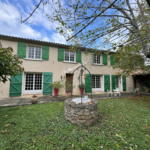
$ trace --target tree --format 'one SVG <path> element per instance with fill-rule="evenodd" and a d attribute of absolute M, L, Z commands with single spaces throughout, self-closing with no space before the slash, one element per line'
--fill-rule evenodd
<path fill-rule="evenodd" d="M 150 8 L 150 0 L 146 0 L 149 6 Z"/>
<path fill-rule="evenodd" d="M 22 62 L 19 60 L 19 56 L 17 55 L 13 55 L 13 49 L 10 47 L 6 48 L 2 48 L 1 42 L 0 44 L 0 81 L 2 81 L 4 83 L 9 80 L 10 80 L 10 76 L 15 76 L 20 73 L 22 72 L 22 68 L 21 66 Z"/>
<path fill-rule="evenodd" d="M 149 14 L 150 10 L 144 8 L 149 8 L 145 0 L 142 1 L 136 0 L 131 1 L 127 0 L 122 1 L 116 0 L 67 0 L 63 1 L 59 0 L 54 0 L 50 2 L 46 1 L 46 5 L 50 5 L 54 12 L 53 14 L 47 14 L 48 19 L 52 21 L 58 21 L 59 23 L 57 30 L 59 33 L 64 35 L 67 41 L 79 41 L 79 46 L 83 45 L 81 46 L 104 49 L 117 51 L 125 55 L 117 55 L 122 59 L 124 59 L 120 56 L 125 56 L 135 55 L 131 58 L 137 58 L 140 54 L 142 58 L 145 59 L 150 57 L 150 52 L 149 48 L 148 43 L 150 43 L 150 23 L 147 14 Z M 141 67 L 139 68 L 148 70 L 148 68 L 143 65 L 136 64 Z M 128 69 L 128 64 L 126 67 L 128 71 L 127 76 L 131 68 Z M 138 68 L 133 65 L 134 70 Z M 32 16 L 32 12 L 28 18 Z M 116 64 L 120 61 L 116 60 Z M 120 68 L 124 70 L 124 67 Z M 117 47 L 124 46 L 121 48 Z M 121 73 L 127 72 L 125 71 Z"/>

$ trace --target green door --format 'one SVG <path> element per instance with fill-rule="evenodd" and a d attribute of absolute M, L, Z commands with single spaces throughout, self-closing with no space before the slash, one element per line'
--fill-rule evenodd
<path fill-rule="evenodd" d="M 21 96 L 22 90 L 22 73 L 20 74 L 15 76 L 11 76 L 10 88 L 9 95 L 10 97 L 17 96 Z"/>
<path fill-rule="evenodd" d="M 52 87 L 50 87 L 50 83 L 52 83 L 52 79 L 53 73 L 49 72 L 44 72 L 43 75 L 43 95 L 52 95 Z"/>
<path fill-rule="evenodd" d="M 110 76 L 113 78 L 111 78 L 112 80 L 112 91 L 116 89 L 116 76 L 114 75 Z"/>
<path fill-rule="evenodd" d="M 107 92 L 108 89 L 110 92 L 110 75 L 104 75 L 104 92 Z"/>
<path fill-rule="evenodd" d="M 86 73 L 85 84 L 85 93 L 91 93 L 91 76 L 93 75 L 87 74 Z"/>

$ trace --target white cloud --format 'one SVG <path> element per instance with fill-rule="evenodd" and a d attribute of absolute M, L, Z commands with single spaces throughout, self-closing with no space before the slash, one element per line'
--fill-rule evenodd
<path fill-rule="evenodd" d="M 51 38 L 51 40 L 52 42 L 65 44 L 66 42 L 65 38 L 61 35 L 58 33 L 54 34 L 53 34 Z"/>
<path fill-rule="evenodd" d="M 0 12 L 1 16 L 0 21 L 0 34 L 15 36 L 24 37 L 26 38 L 39 39 L 46 41 L 66 43 L 66 42 L 63 36 L 62 36 L 57 33 L 50 34 L 52 30 L 51 29 L 52 24 L 49 22 L 46 16 L 46 12 L 50 11 L 49 10 L 48 7 L 45 7 L 45 13 L 43 13 L 42 6 L 42 4 L 39 9 L 37 9 L 34 15 L 29 19 L 29 23 L 32 22 L 34 22 L 32 24 L 28 24 L 24 23 L 25 24 L 20 24 L 19 20 L 20 18 L 20 12 L 24 20 L 28 15 L 24 10 L 29 11 L 31 12 L 35 6 L 31 0 L 27 0 L 26 3 L 26 5 L 22 5 L 21 3 L 17 3 L 17 5 L 16 6 L 7 1 L 4 2 L 0 1 Z M 58 24 L 54 24 L 54 28 L 56 25 Z"/>

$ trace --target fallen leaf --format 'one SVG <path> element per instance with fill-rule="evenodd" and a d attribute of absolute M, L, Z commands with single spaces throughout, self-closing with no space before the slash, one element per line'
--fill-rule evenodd
<path fill-rule="evenodd" d="M 2 133 L 7 132 L 7 128 L 6 130 L 1 131 Z"/>
<path fill-rule="evenodd" d="M 6 124 L 5 127 L 9 126 L 9 124 Z"/>

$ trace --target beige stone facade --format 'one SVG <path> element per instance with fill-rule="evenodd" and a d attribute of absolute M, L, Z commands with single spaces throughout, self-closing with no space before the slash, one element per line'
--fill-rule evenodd
<path fill-rule="evenodd" d="M 48 61 L 42 60 L 32 60 L 27 58 L 23 59 L 21 59 L 23 62 L 22 67 L 24 67 L 24 70 L 22 80 L 22 95 L 28 94 L 26 93 L 25 92 L 25 74 L 28 73 L 39 73 L 43 74 L 43 72 L 52 72 L 53 74 L 53 81 L 56 81 L 61 80 L 61 76 L 63 77 L 67 75 L 65 74 L 71 74 L 74 69 L 80 65 L 80 63 L 62 62 L 58 61 L 58 48 L 62 48 L 61 47 L 51 46 L 52 45 L 47 43 L 47 47 L 49 44 L 49 59 Z M 110 64 L 110 57 L 108 54 L 108 64 L 107 66 L 103 65 L 94 65 L 93 62 L 92 58 L 93 56 L 91 52 L 89 55 L 86 55 L 84 50 L 82 50 L 82 62 L 88 69 L 91 73 L 93 75 L 100 75 L 101 77 L 101 88 L 96 90 L 92 89 L 94 93 L 103 93 L 104 91 L 104 76 L 105 74 L 114 75 L 119 70 L 117 69 L 114 70 Z M 3 98 L 9 97 L 9 93 L 10 83 L 9 81 L 4 84 L 0 82 L 0 99 Z M 3 47 L 12 47 L 14 51 L 14 54 L 17 54 L 18 41 L 8 40 L 4 39 L 0 39 L 1 42 Z M 78 86 L 79 82 L 78 75 L 79 77 L 79 71 L 76 71 L 73 78 L 73 83 L 75 87 L 73 91 L 74 96 L 75 95 L 79 94 L 79 90 Z M 130 78 L 126 78 L 126 92 L 129 92 L 130 87 L 132 90 L 133 86 L 133 81 L 132 77 Z M 27 48 L 28 50 L 28 46 L 33 46 L 40 47 L 45 45 L 41 44 L 35 44 L 35 41 L 33 45 L 31 40 L 30 44 L 22 40 L 21 42 L 23 42 L 27 44 Z M 60 89 L 59 91 L 59 95 L 65 95 L 65 89 Z M 119 83 L 119 87 L 122 92 L 122 86 L 122 78 L 120 78 Z M 112 89 L 111 82 L 111 76 L 110 79 L 110 89 Z M 88 72 L 84 72 L 84 74 L 88 74 Z M 83 78 L 83 82 L 85 82 L 84 77 Z M 38 93 L 41 94 L 43 93 Z"/>

